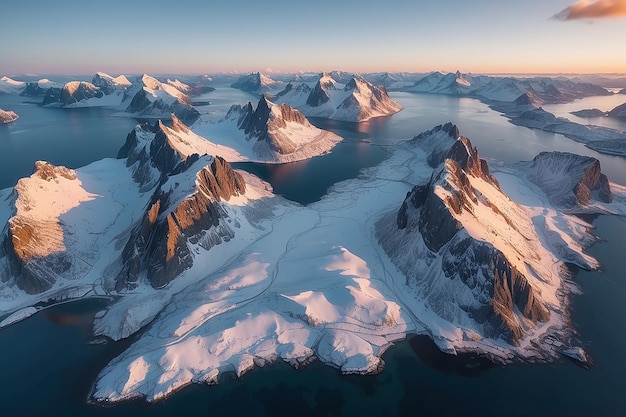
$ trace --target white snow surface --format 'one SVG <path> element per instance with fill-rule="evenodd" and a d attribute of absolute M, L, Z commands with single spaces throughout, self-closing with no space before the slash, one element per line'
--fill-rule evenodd
<path fill-rule="evenodd" d="M 400 111 L 402 106 L 389 97 L 384 90 L 370 83 L 358 75 L 353 76 L 346 84 L 341 83 L 333 78 L 332 74 L 323 73 L 317 81 L 295 83 L 290 91 L 277 94 L 272 100 L 278 104 L 287 103 L 301 112 L 308 117 L 320 117 L 344 121 L 359 122 L 366 121 L 372 118 L 391 115 Z M 317 82 L 328 97 L 327 101 L 314 106 L 307 103 L 309 96 L 314 92 L 314 88 Z M 354 82 L 354 87 L 348 86 L 350 82 Z"/>
<path fill-rule="evenodd" d="M 480 328 L 468 320 L 458 324 L 438 316 L 418 295 L 422 289 L 406 285 L 406 278 L 394 265 L 379 244 L 373 227 L 383 218 L 396 213 L 412 185 L 426 183 L 432 174 L 424 151 L 409 142 L 398 146 L 392 155 L 378 166 L 364 171 L 359 178 L 338 183 L 326 197 L 308 207 L 298 206 L 272 194 L 270 186 L 252 175 L 242 172 L 248 188 L 245 194 L 222 204 L 230 217 L 239 223 L 234 239 L 211 248 L 209 252 L 196 249 L 193 266 L 164 288 L 156 290 L 144 283 L 99 313 L 94 326 L 95 333 L 120 340 L 145 327 L 140 337 L 101 371 L 91 396 L 97 401 L 117 401 L 135 397 L 157 400 L 190 383 L 217 383 L 220 374 L 233 371 L 238 375 L 278 359 L 299 366 L 317 358 L 348 373 L 368 373 L 381 369 L 381 355 L 392 343 L 411 333 L 430 334 L 441 349 L 454 353 L 458 349 L 478 350 L 502 357 L 536 355 L 543 337 L 564 324 L 564 300 L 555 293 L 570 291 L 558 274 L 559 265 L 578 256 L 579 264 L 593 265 L 593 259 L 581 251 L 589 241 L 586 223 L 552 208 L 543 192 L 511 171 L 496 172 L 502 188 L 516 203 L 505 201 L 503 209 L 513 211 L 512 215 L 526 219 L 521 226 L 538 239 L 519 248 L 499 223 L 479 225 L 469 218 L 460 219 L 470 234 L 483 240 L 500 241 L 512 251 L 536 250 L 537 271 L 553 308 L 551 321 L 535 329 L 519 347 L 481 337 Z M 0 311 L 9 314 L 60 293 L 62 284 L 75 297 L 80 286 L 86 295 L 103 292 L 104 269 L 121 252 L 123 237 L 144 211 L 151 193 L 139 193 L 123 160 L 106 159 L 77 170 L 73 214 L 66 222 L 76 225 L 76 244 L 92 249 L 84 251 L 91 267 L 83 276 L 59 284 L 44 294 L 29 297 L 9 284 L 0 285 Z M 13 202 L 10 190 L 2 190 L 1 221 L 10 215 Z M 498 199 L 483 183 L 474 183 L 488 198 Z M 616 186 L 620 204 L 625 204 L 626 188 Z M 64 184 L 49 183 L 50 193 Z M 22 310 L 15 319 L 32 311 Z"/>
<path fill-rule="evenodd" d="M 280 106 L 268 101 L 266 101 L 271 111 L 268 124 L 268 135 L 287 141 L 294 145 L 295 151 L 288 153 L 281 153 L 273 149 L 268 142 L 247 134 L 237 126 L 239 113 L 234 113 L 215 123 L 211 121 L 209 116 L 202 116 L 192 126 L 192 131 L 206 138 L 208 153 L 218 155 L 231 162 L 247 161 L 269 163 L 283 163 L 304 160 L 330 152 L 335 145 L 343 139 L 332 132 L 315 127 L 306 120 L 304 124 L 293 121 L 286 121 L 283 126 L 280 122 L 283 118 Z"/>
<path fill-rule="evenodd" d="M 22 81 L 18 81 L 10 78 L 4 75 L 0 80 L 0 93 L 11 94 L 15 94 L 15 95 L 19 94 L 23 91 L 26 86 L 26 83 Z"/>

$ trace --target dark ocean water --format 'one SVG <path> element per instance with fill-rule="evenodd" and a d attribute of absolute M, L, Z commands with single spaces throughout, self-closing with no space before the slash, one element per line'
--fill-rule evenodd
<path fill-rule="evenodd" d="M 626 222 L 613 217 L 602 216 L 595 220 L 595 233 L 603 239 L 589 250 L 603 265 L 602 272 L 578 272 L 575 279 L 584 292 L 572 300 L 572 320 L 595 365 L 587 371 L 567 359 L 551 364 L 523 364 L 493 368 L 477 357 L 451 358 L 437 351 L 429 340 L 418 336 L 397 344 L 383 355 L 386 365 L 383 373 L 372 376 L 343 376 L 336 370 L 316 362 L 299 371 L 281 362 L 249 373 L 238 379 L 226 375 L 218 386 L 189 386 L 166 400 L 151 405 L 139 400 L 108 407 L 89 405 L 86 401 L 95 377 L 104 365 L 133 341 L 93 344 L 90 335 L 91 317 L 107 303 L 103 300 L 85 300 L 53 307 L 0 331 L 0 404 L 3 415 L 72 415 L 165 416 L 175 414 L 253 416 L 337 416 L 372 415 L 433 416 L 622 415 L 626 407 L 623 379 L 626 369 L 626 360 L 621 353 L 626 342 L 626 259 L 623 255 L 623 245 L 626 240 Z M 380 163 L 398 140 L 407 139 L 438 124 L 453 121 L 478 148 L 482 156 L 510 162 L 529 159 L 542 150 L 566 150 L 598 157 L 610 179 L 626 185 L 626 159 L 600 155 L 564 137 L 515 126 L 476 100 L 398 93 L 393 95 L 406 109 L 393 117 L 357 124 L 317 120 L 312 121 L 345 137 L 331 154 L 303 162 L 266 167 L 260 164 L 240 164 L 272 183 L 276 192 L 305 205 L 320 198 L 335 182 L 357 176 L 359 169 Z M 44 159 L 74 167 L 115 154 L 136 121 L 112 116 L 107 109 L 47 110 L 25 103 L 23 98 L 4 96 L 0 98 L 0 108 L 17 111 L 22 118 L 15 124 L 0 127 L 0 188 L 12 186 L 19 177 L 29 175 L 35 160 Z M 225 88 L 215 100 L 215 115 L 246 97 Z"/>

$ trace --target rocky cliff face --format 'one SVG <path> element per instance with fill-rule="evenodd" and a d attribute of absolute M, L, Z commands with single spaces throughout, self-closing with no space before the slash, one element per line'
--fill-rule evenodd
<path fill-rule="evenodd" d="M 271 102 L 268 95 L 263 95 L 255 109 L 250 102 L 243 106 L 236 105 L 231 107 L 225 119 L 236 121 L 237 127 L 245 133 L 249 140 L 254 140 L 253 150 L 258 155 L 266 159 L 280 161 L 283 156 L 293 155 L 298 152 L 303 152 L 307 146 L 320 147 L 328 150 L 341 138 L 331 133 L 314 127 L 302 113 L 285 103 L 278 105 Z"/>
<path fill-rule="evenodd" d="M 99 88 L 88 82 L 83 82 L 73 81 L 65 84 L 61 91 L 60 101 L 63 105 L 67 105 L 71 104 L 94 97 L 99 98 L 103 97 L 104 93 Z"/>
<path fill-rule="evenodd" d="M 192 247 L 198 246 L 206 250 L 234 237 L 233 225 L 227 221 L 228 214 L 219 203 L 245 192 L 245 182 L 239 174 L 233 171 L 230 165 L 219 157 L 215 157 L 210 164 L 203 167 L 192 178 L 195 184 L 190 194 L 184 191 L 181 199 L 181 192 L 189 187 L 189 183 L 182 183 L 174 180 L 167 181 L 156 190 L 142 220 L 133 230 L 121 256 L 121 269 L 116 276 L 116 287 L 118 291 L 134 287 L 137 283 L 140 273 L 145 273 L 148 280 L 153 287 L 158 288 L 166 285 L 193 264 Z M 195 171 L 198 163 L 189 165 L 188 171 Z M 191 178 L 182 172 L 180 178 Z M 201 159 L 199 163 L 207 162 Z"/>
<path fill-rule="evenodd" d="M 610 203 L 612 199 L 611 189 L 607 176 L 601 172 L 600 162 L 595 158 L 563 152 L 542 152 L 529 162 L 524 162 L 517 164 L 526 173 L 527 178 L 536 184 L 543 190 L 554 205 L 561 209 L 574 211 L 592 204 L 594 200 L 606 203 Z"/>
<path fill-rule="evenodd" d="M 117 157 L 127 158 L 127 164 L 133 172 L 134 179 L 144 191 L 157 186 L 142 219 L 133 229 L 117 265 L 116 288 L 120 290 L 135 287 L 140 274 L 144 273 L 151 284 L 156 288 L 164 286 L 194 263 L 191 248 L 196 245 L 206 250 L 235 236 L 231 225 L 227 220 L 228 214 L 219 203 L 245 192 L 245 183 L 240 174 L 236 173 L 228 163 L 219 157 L 189 155 L 182 151 L 180 140 L 173 133 L 188 132 L 189 128 L 177 117 L 172 115 L 172 127 L 168 128 L 159 121 L 153 126 L 146 124 L 139 126 L 128 135 L 126 142 Z"/>
<path fill-rule="evenodd" d="M 20 94 L 20 96 L 33 97 L 37 97 L 44 96 L 46 93 L 48 89 L 46 88 L 41 87 L 38 82 L 28 82 L 26 85 L 24 89 Z"/>
<path fill-rule="evenodd" d="M 170 114 L 174 114 L 177 118 L 188 124 L 193 123 L 200 115 L 198 111 L 193 107 L 191 99 L 185 94 L 169 84 L 162 83 L 154 78 L 144 74 L 144 75 L 138 78 L 125 90 L 121 105 L 125 106 L 125 111 L 140 117 L 166 119 Z"/>
<path fill-rule="evenodd" d="M 75 192 L 65 196 L 66 200 L 62 202 L 46 201 L 47 192 L 59 184 L 71 184 L 77 182 L 75 171 L 61 166 L 55 166 L 47 162 L 37 161 L 32 177 L 20 179 L 14 190 L 15 202 L 15 212 L 8 222 L 0 252 L 0 257 L 7 260 L 8 271 L 3 271 L 3 282 L 14 276 L 17 287 L 30 294 L 39 293 L 50 289 L 57 280 L 80 270 L 84 265 L 72 254 L 66 252 L 67 231 L 60 216 L 72 207 L 72 200 L 81 200 L 88 199 L 88 194 L 77 186 Z M 36 201 L 39 196 L 44 202 Z"/>
<path fill-rule="evenodd" d="M 62 89 L 60 88 L 54 87 L 50 87 L 46 92 L 42 101 L 42 104 L 45 105 L 56 103 L 61 101 L 61 95 Z"/>
<path fill-rule="evenodd" d="M 307 116 L 329 118 L 333 119 L 358 122 L 368 120 L 374 117 L 386 116 L 396 113 L 403 107 L 389 97 L 384 87 L 371 84 L 359 75 L 348 76 L 342 73 L 323 73 L 315 83 L 303 82 L 296 86 L 291 83 L 282 91 L 275 95 L 273 100 L 278 103 L 286 103 L 297 109 Z"/>
<path fill-rule="evenodd" d="M 456 126 L 448 124 L 436 128 L 413 139 L 412 143 L 431 152 L 429 162 L 436 167 L 428 183 L 415 186 L 407 195 L 395 217 L 395 222 L 389 230 L 378 230 L 382 245 L 394 262 L 407 275 L 407 283 L 420 291 L 435 312 L 451 322 L 470 327 L 479 327 L 481 334 L 491 338 L 503 338 L 515 346 L 524 338 L 528 330 L 549 319 L 550 312 L 538 289 L 532 282 L 534 278 L 520 256 L 520 249 L 510 244 L 520 237 L 524 240 L 535 238 L 530 231 L 532 223 L 520 208 L 503 194 L 496 179 L 490 174 L 486 161 L 482 160 L 468 139 L 459 135 Z M 494 228 L 497 223 L 503 229 L 489 232 L 479 228 Z M 511 238 L 502 237 L 507 233 Z"/>

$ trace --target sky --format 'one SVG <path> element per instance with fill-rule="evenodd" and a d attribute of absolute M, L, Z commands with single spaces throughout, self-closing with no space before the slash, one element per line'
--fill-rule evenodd
<path fill-rule="evenodd" d="M 101 71 L 114 75 L 144 73 L 201 74 L 223 72 L 281 72 L 339 70 L 354 72 L 405 71 L 409 72 L 456 71 L 479 73 L 626 73 L 626 0 L 385 0 L 308 0 L 214 0 L 210 1 L 110 0 L 100 2 L 67 0 L 8 0 L 0 8 L 0 75 L 33 74 L 90 74 Z"/>

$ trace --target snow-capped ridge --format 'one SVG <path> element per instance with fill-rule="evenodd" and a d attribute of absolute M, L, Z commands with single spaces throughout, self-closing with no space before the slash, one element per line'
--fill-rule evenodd
<path fill-rule="evenodd" d="M 331 73 L 322 73 L 316 82 L 302 82 L 296 86 L 293 82 L 271 99 L 278 103 L 287 103 L 300 111 L 308 117 L 321 117 L 349 121 L 360 122 L 376 117 L 391 115 L 401 110 L 401 106 L 389 97 L 384 87 L 374 85 L 358 75 L 353 75 L 346 79 L 345 73 L 340 76 L 341 82 L 337 81 L 338 76 Z"/>

